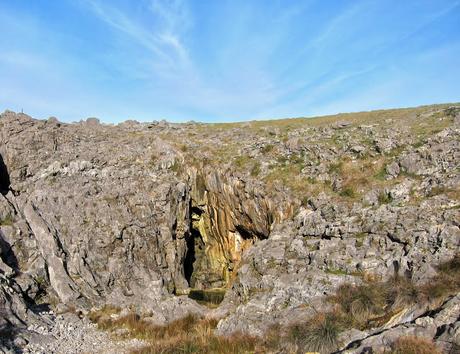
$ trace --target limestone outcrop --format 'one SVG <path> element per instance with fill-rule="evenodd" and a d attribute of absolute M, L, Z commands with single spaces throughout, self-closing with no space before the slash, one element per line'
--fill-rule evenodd
<path fill-rule="evenodd" d="M 272 200 L 266 197 L 260 184 L 230 175 L 225 176 L 215 171 L 202 171 L 190 170 L 191 180 L 191 210 L 192 214 L 191 235 L 194 239 L 188 251 L 194 253 L 190 278 L 190 285 L 196 288 L 224 287 L 229 283 L 241 260 L 242 254 L 258 240 L 265 239 L 269 237 L 273 225 L 289 218 L 293 213 L 293 206 L 282 200 Z"/>
<path fill-rule="evenodd" d="M 0 330 L 4 347 L 14 351 L 40 335 L 29 324 L 50 325 L 50 315 L 42 315 L 44 306 L 60 311 L 72 309 L 83 312 L 108 304 L 132 309 L 159 325 L 192 313 L 220 318 L 217 333 L 225 335 L 240 331 L 253 335 L 263 335 L 273 325 L 305 320 L 330 307 L 326 300 L 342 284 L 360 284 L 371 278 L 383 280 L 399 275 L 419 285 L 437 274 L 437 265 L 455 257 L 460 251 L 459 205 L 460 107 L 453 105 L 368 113 L 314 120 L 290 120 L 273 123 L 254 122 L 243 125 L 215 125 L 126 122 L 113 127 L 92 119 L 76 124 L 61 123 L 57 119 L 39 120 L 9 111 L 0 115 Z M 369 348 L 387 349 L 384 344 L 405 333 L 422 335 L 449 349 L 458 344 L 458 294 L 428 312 L 371 331 L 345 332 L 343 351 L 361 353 Z M 225 299 L 217 309 L 209 309 L 186 296 L 191 289 L 215 289 L 226 289 Z"/>

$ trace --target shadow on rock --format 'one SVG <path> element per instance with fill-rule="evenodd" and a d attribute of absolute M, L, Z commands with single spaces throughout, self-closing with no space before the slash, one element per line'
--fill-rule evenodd
<path fill-rule="evenodd" d="M 9 176 L 7 167 L 4 162 L 2 155 L 0 153 L 0 193 L 4 195 L 7 194 L 10 188 L 10 178 Z"/>
<path fill-rule="evenodd" d="M 19 354 L 23 353 L 23 349 L 22 349 L 20 344 L 20 339 L 19 335 L 20 331 L 14 326 L 8 323 L 0 324 L 0 352 L 3 353 L 3 352 L 10 353 Z M 1 320 L 1 310 L 0 312 L 0 322 Z"/>
<path fill-rule="evenodd" d="M 11 246 L 4 236 L 3 232 L 0 229 L 0 258 L 3 262 L 14 270 L 19 272 L 19 264 L 16 256 L 13 251 Z"/>

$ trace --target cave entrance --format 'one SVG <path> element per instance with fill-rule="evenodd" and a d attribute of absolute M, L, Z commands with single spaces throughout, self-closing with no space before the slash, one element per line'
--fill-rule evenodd
<path fill-rule="evenodd" d="M 234 225 L 228 218 L 228 214 L 226 214 L 219 208 L 212 209 L 208 211 L 205 207 L 199 207 L 192 205 L 190 209 L 191 214 L 190 221 L 191 219 L 190 231 L 186 238 L 186 252 L 183 264 L 184 276 L 190 288 L 200 290 L 226 288 L 231 280 L 233 272 L 236 270 L 241 259 L 243 252 L 253 244 L 259 236 L 241 225 Z"/>
<path fill-rule="evenodd" d="M 4 195 L 6 195 L 10 189 L 10 179 L 7 168 L 4 162 L 2 155 L 0 153 L 0 193 Z"/>
<path fill-rule="evenodd" d="M 186 240 L 187 249 L 184 261 L 184 276 L 190 287 L 188 297 L 207 307 L 216 308 L 223 300 L 226 291 L 225 287 L 227 282 L 224 272 L 218 271 L 222 263 L 219 263 L 220 258 L 212 247 L 215 247 L 214 240 L 211 235 L 207 235 L 204 218 L 204 211 L 197 207 L 191 207 L 191 221 L 190 232 Z"/>
<path fill-rule="evenodd" d="M 191 227 L 189 236 L 186 240 L 187 252 L 184 261 L 184 275 L 190 287 L 194 287 L 195 280 L 194 276 L 194 270 L 198 267 L 200 262 L 200 258 L 204 252 L 204 243 L 201 234 L 198 230 L 193 227 Z"/>
<path fill-rule="evenodd" d="M 191 222 L 190 233 L 186 240 L 187 249 L 184 261 L 184 275 L 190 287 L 193 288 L 197 287 L 201 289 L 207 286 L 203 283 L 203 270 L 206 269 L 206 264 L 205 245 L 202 234 L 200 230 L 201 227 L 203 210 L 197 207 L 191 207 Z"/>

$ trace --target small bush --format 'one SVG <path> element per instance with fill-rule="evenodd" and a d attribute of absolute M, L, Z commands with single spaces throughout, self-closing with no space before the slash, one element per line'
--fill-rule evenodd
<path fill-rule="evenodd" d="M 431 197 L 439 195 L 444 194 L 450 191 L 448 188 L 442 187 L 433 187 L 426 196 Z"/>
<path fill-rule="evenodd" d="M 311 196 L 305 196 L 301 198 L 301 206 L 306 207 L 309 205 L 310 197 Z"/>
<path fill-rule="evenodd" d="M 243 168 L 247 166 L 247 165 L 252 159 L 250 156 L 246 155 L 238 155 L 234 160 L 234 165 L 239 168 Z"/>
<path fill-rule="evenodd" d="M 387 174 L 386 167 L 385 163 L 377 172 L 377 173 L 374 174 L 374 178 L 381 181 L 384 181 Z"/>
<path fill-rule="evenodd" d="M 176 173 L 179 174 L 183 171 L 184 168 L 181 162 L 177 160 L 176 159 L 171 167 L 171 170 Z"/>
<path fill-rule="evenodd" d="M 422 286 L 421 290 L 427 299 L 427 300 L 432 301 L 455 293 L 460 290 L 460 254 L 457 254 L 450 260 L 446 262 L 442 263 L 437 267 L 439 273 L 433 279 Z"/>
<path fill-rule="evenodd" d="M 367 233 L 363 232 L 362 232 L 355 234 L 356 242 L 356 247 L 362 247 L 367 236 Z"/>
<path fill-rule="evenodd" d="M 438 266 L 438 270 L 442 273 L 455 275 L 459 275 L 460 273 L 460 254 L 456 254 L 452 259 L 446 262 L 442 263 Z"/>
<path fill-rule="evenodd" d="M 391 351 L 387 354 L 441 354 L 433 342 L 426 339 L 413 336 L 407 336 L 398 338 L 393 344 Z"/>
<path fill-rule="evenodd" d="M 418 287 L 409 279 L 398 276 L 395 276 L 387 282 L 386 301 L 388 305 L 394 308 L 399 308 L 413 304 L 418 302 L 422 300 L 423 295 L 419 287 Z"/>

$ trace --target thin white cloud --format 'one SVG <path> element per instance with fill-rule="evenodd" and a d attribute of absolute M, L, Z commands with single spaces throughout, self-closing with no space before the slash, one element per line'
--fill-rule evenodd
<path fill-rule="evenodd" d="M 155 32 L 149 30 L 142 26 L 141 22 L 113 6 L 104 4 L 97 0 L 83 0 L 83 3 L 101 20 L 113 28 L 126 35 L 147 50 L 151 52 L 152 56 L 152 61 L 157 67 L 162 69 L 162 73 L 166 68 L 172 72 L 180 70 L 189 65 L 188 52 L 182 44 L 178 34 L 173 31 L 173 17 L 172 12 L 161 11 L 156 13 L 161 16 L 163 20 L 166 19 L 167 28 L 161 29 Z"/>

